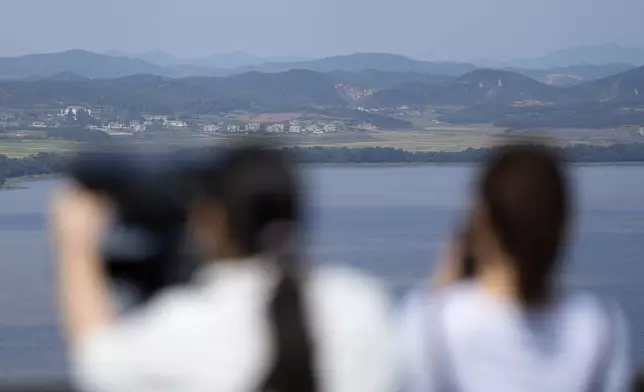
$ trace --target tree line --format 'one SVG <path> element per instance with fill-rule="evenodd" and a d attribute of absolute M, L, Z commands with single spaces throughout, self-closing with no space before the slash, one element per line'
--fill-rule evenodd
<path fill-rule="evenodd" d="M 286 149 L 294 154 L 298 162 L 306 164 L 413 164 L 434 163 L 480 163 L 496 150 L 493 148 L 469 148 L 463 151 L 451 152 L 416 152 L 388 147 L 369 147 L 361 148 L 331 147 L 287 147 Z M 562 156 L 566 161 L 574 163 L 599 163 L 644 162 L 644 144 L 616 144 L 608 147 L 584 145 L 577 145 L 560 149 Z M 66 155 L 54 153 L 39 153 L 35 155 L 22 158 L 10 158 L 4 155 L 0 155 L 0 184 L 4 184 L 6 179 L 38 175 L 61 174 L 65 169 Z"/>
<path fill-rule="evenodd" d="M 10 158 L 5 155 L 0 155 L 0 185 L 4 185 L 7 179 L 20 177 L 24 177 L 40 175 L 58 174 L 64 172 L 65 166 L 63 156 L 59 154 L 41 152 L 35 155 L 22 158 Z"/>
<path fill-rule="evenodd" d="M 349 164 L 426 163 L 478 163 L 484 161 L 488 155 L 494 152 L 495 148 L 471 148 L 461 151 L 450 152 L 446 151 L 424 152 L 417 152 L 388 147 L 347 148 L 343 147 L 309 147 L 305 148 L 291 147 L 287 149 L 294 152 L 299 162 L 308 163 Z M 577 145 L 560 149 L 563 159 L 573 163 L 607 163 L 630 162 L 644 162 L 644 144 L 617 144 L 610 146 Z"/>

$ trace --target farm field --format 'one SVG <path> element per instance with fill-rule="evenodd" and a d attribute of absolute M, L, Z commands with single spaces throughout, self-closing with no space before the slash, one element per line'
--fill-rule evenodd
<path fill-rule="evenodd" d="M 43 140 L 0 140 L 0 155 L 3 155 L 14 158 L 32 155 L 42 152 L 63 152 L 72 151 L 79 148 L 83 144 L 78 142 Z"/>

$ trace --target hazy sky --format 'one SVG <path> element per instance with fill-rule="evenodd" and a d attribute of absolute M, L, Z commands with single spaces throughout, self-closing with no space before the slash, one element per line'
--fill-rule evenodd
<path fill-rule="evenodd" d="M 242 50 L 263 56 L 314 56 L 365 51 L 399 53 L 427 59 L 443 60 L 447 59 L 466 60 L 485 57 L 499 59 L 536 55 L 552 50 L 576 45 L 612 42 L 635 46 L 644 45 L 640 40 L 644 35 L 644 0 L 1 0 L 0 23 L 0 55 L 9 56 L 38 52 L 50 52 L 78 48 L 102 52 L 112 50 L 135 52 L 158 48 L 181 57 L 199 57 L 218 52 Z"/>

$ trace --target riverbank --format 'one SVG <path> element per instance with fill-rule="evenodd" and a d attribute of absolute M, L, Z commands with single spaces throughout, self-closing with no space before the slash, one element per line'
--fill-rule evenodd
<path fill-rule="evenodd" d="M 379 163 L 370 163 L 301 163 L 301 166 L 308 169 L 323 168 L 392 168 L 424 167 L 474 167 L 480 165 L 480 162 L 401 162 Z M 64 178 L 66 174 L 60 173 L 55 174 L 32 175 L 7 178 L 4 184 L 0 185 L 0 191 L 28 189 L 28 183 L 34 181 L 39 181 Z M 574 162 L 568 163 L 572 167 L 637 167 L 644 166 L 644 162 L 639 162 Z"/>
<path fill-rule="evenodd" d="M 373 147 L 357 148 L 335 147 L 289 147 L 285 149 L 292 153 L 298 162 L 306 166 L 363 167 L 389 167 L 455 165 L 470 166 L 479 164 L 486 161 L 497 148 L 470 148 L 457 152 L 425 152 L 411 151 L 389 147 Z M 61 176 L 67 168 L 65 155 L 50 153 L 39 153 L 32 156 L 21 158 L 5 158 L 0 161 L 0 181 L 5 189 L 14 189 L 17 183 L 22 183 L 26 181 Z M 617 144 L 603 147 L 584 145 L 561 148 L 559 152 L 564 160 L 573 165 L 635 165 L 644 164 L 644 144 Z M 195 154 L 195 149 L 186 149 L 185 154 Z"/>
<path fill-rule="evenodd" d="M 398 162 L 400 163 L 393 162 L 391 163 L 302 163 L 303 166 L 310 167 L 346 167 L 350 168 L 359 167 L 381 167 L 385 168 L 396 167 L 409 167 L 456 166 L 463 167 L 477 166 L 481 164 L 481 162 Z M 606 166 L 644 166 L 644 161 L 635 161 L 615 162 L 607 161 L 605 162 L 569 162 L 568 166 L 579 167 Z"/>
<path fill-rule="evenodd" d="M 64 177 L 64 174 L 49 174 L 33 175 L 23 176 L 17 177 L 7 178 L 4 184 L 0 185 L 0 191 L 5 190 L 11 190 L 28 189 L 27 183 L 34 181 L 41 181 L 43 180 L 60 178 Z"/>

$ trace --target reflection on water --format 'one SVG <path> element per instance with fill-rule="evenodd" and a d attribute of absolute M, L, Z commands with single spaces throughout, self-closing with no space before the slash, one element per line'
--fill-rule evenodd
<path fill-rule="evenodd" d="M 347 262 L 385 278 L 398 293 L 427 275 L 441 242 L 451 231 L 468 201 L 468 192 L 473 172 L 472 168 L 452 166 L 427 166 L 429 167 L 363 168 L 318 168 L 309 171 L 311 232 L 310 241 L 312 258 L 317 262 Z M 52 269 L 45 230 L 47 197 L 55 183 L 51 181 L 28 182 L 29 189 L 0 192 L 0 375 L 39 374 L 64 371 L 64 363 L 53 306 Z M 639 281 L 644 244 L 640 238 L 644 230 L 644 166 L 594 166 L 574 168 L 575 179 L 580 199 L 576 239 L 569 255 L 572 262 L 565 271 L 564 281 L 571 285 L 583 287 L 614 297 L 624 306 L 632 321 L 637 360 L 644 362 L 644 318 L 641 301 L 644 291 Z"/>

